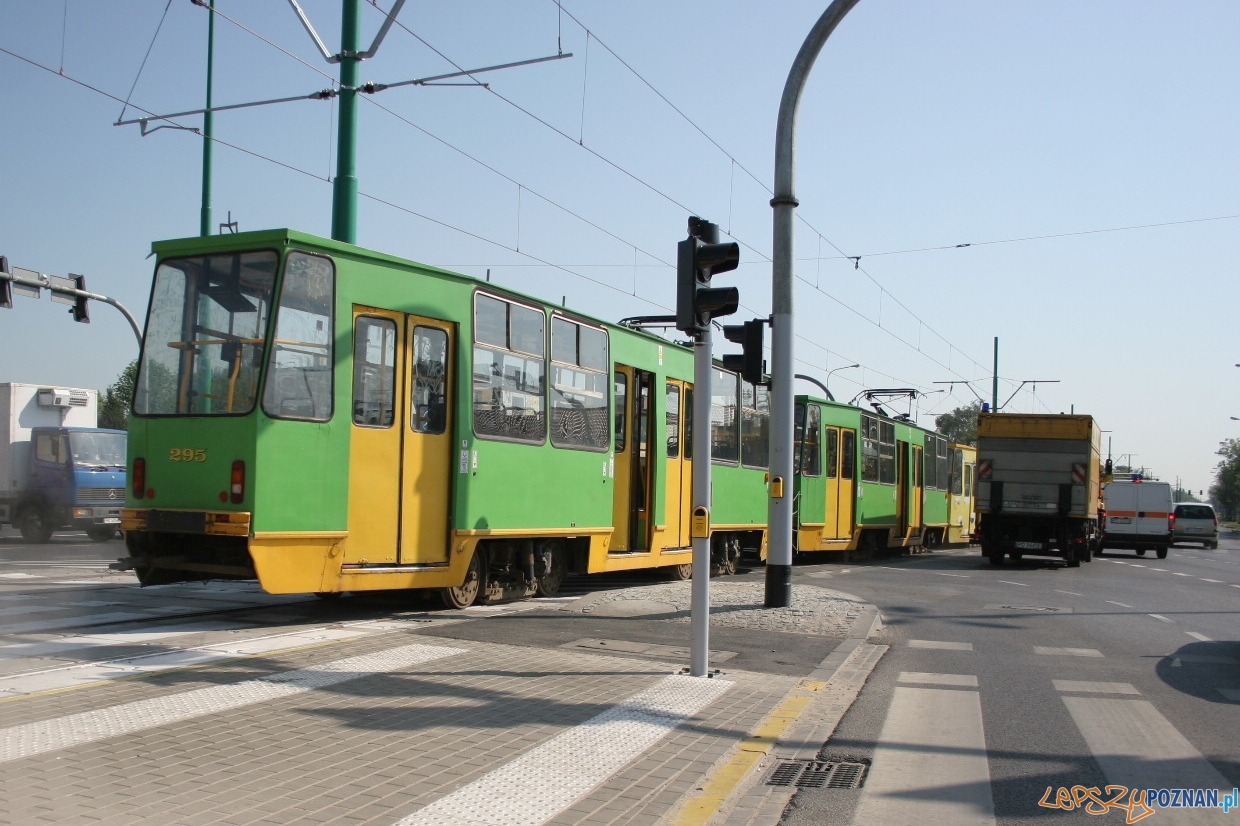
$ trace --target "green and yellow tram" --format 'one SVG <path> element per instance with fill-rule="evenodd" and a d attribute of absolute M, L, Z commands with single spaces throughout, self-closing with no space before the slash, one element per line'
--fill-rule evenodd
<path fill-rule="evenodd" d="M 890 418 L 852 405 L 809 396 L 797 396 L 795 410 L 796 453 L 794 457 L 796 500 L 794 535 L 797 553 L 803 556 L 821 553 L 913 550 L 942 543 L 948 529 L 949 452 L 947 440 L 906 420 Z"/>
<path fill-rule="evenodd" d="M 295 231 L 273 230 L 159 242 L 152 246 L 157 260 L 129 430 L 131 484 L 123 521 L 130 564 L 144 585 L 201 579 L 256 578 L 269 593 L 330 593 L 384 589 L 439 589 L 449 605 L 556 592 L 565 574 L 660 567 L 684 577 L 690 574 L 692 354 L 688 349 L 647 333 L 601 322 L 471 278 Z M 712 438 L 716 459 L 712 546 L 717 566 L 727 571 L 744 549 L 765 553 L 767 406 L 765 392 L 720 369 L 712 385 Z"/>

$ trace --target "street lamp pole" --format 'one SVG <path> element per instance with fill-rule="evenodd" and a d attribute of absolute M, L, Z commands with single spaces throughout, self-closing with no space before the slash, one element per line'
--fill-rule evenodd
<path fill-rule="evenodd" d="M 770 451 L 770 490 L 768 508 L 768 553 L 764 607 L 789 607 L 791 600 L 793 506 L 794 394 L 793 265 L 794 245 L 794 211 L 798 204 L 794 191 L 796 118 L 805 81 L 819 53 L 838 24 L 860 0 L 834 0 L 814 26 L 794 60 L 782 94 L 777 122 L 774 192 L 771 204 L 773 211 L 772 324 L 772 367 Z"/>
<path fill-rule="evenodd" d="M 830 394 L 829 387 L 829 381 L 832 374 L 842 370 L 860 367 L 859 363 L 855 363 L 850 365 L 834 368 L 828 372 L 824 386 L 828 395 L 828 398 L 833 400 L 833 398 Z"/>

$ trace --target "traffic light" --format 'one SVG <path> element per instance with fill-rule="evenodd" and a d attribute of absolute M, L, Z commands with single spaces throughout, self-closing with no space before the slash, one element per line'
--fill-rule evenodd
<path fill-rule="evenodd" d="M 713 274 L 734 270 L 739 262 L 739 246 L 735 243 L 719 243 L 718 225 L 697 217 L 690 217 L 688 223 L 689 238 L 678 243 L 676 328 L 694 337 L 707 328 L 713 318 L 734 313 L 739 305 L 739 291 L 736 287 L 714 288 L 709 287 Z"/>
<path fill-rule="evenodd" d="M 739 325 L 725 325 L 723 329 L 725 337 L 731 342 L 742 344 L 742 355 L 724 355 L 721 360 L 726 369 L 739 373 L 744 381 L 754 385 L 761 385 L 765 383 L 765 363 L 763 357 L 763 345 L 765 320 L 755 319 Z"/>
<path fill-rule="evenodd" d="M 11 281 L 5 279 L 0 281 L 0 308 L 12 308 L 12 292 Z M 0 256 L 0 273 L 7 275 L 11 273 L 8 260 L 6 256 Z"/>
<path fill-rule="evenodd" d="M 90 322 L 87 298 L 77 294 L 71 311 L 74 319 L 77 322 L 89 323 Z M 81 291 L 85 291 L 85 276 L 69 274 L 76 288 Z"/>

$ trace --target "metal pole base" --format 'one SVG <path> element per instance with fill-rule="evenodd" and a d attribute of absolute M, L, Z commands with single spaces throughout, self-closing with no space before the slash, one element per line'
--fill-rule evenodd
<path fill-rule="evenodd" d="M 775 565 L 767 563 L 766 568 L 765 593 L 765 607 L 770 608 L 787 607 L 791 606 L 791 587 L 792 565 Z"/>

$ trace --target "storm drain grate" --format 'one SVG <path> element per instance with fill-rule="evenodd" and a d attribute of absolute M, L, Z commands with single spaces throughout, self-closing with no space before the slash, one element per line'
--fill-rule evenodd
<path fill-rule="evenodd" d="M 862 763 L 814 760 L 784 760 L 777 764 L 767 781 L 766 785 L 787 787 L 794 786 L 798 788 L 830 788 L 851 789 L 860 788 L 864 779 L 866 765 Z"/>

